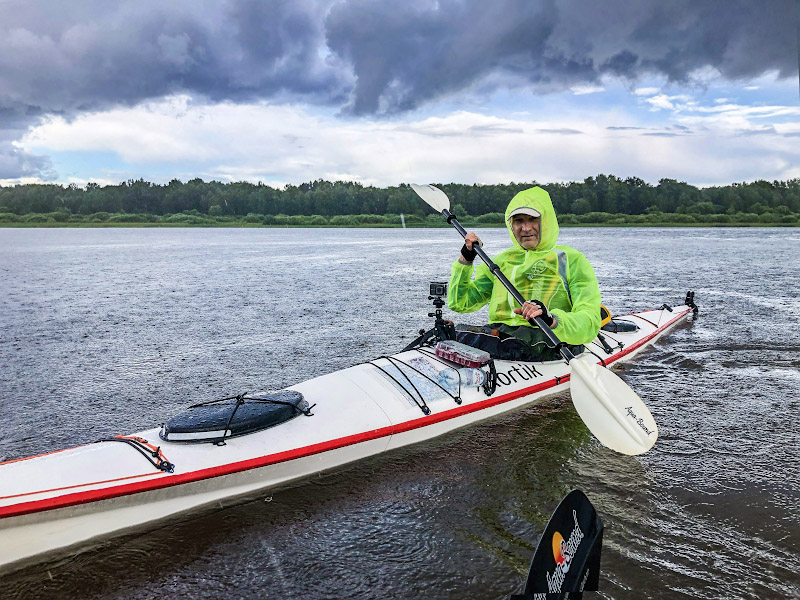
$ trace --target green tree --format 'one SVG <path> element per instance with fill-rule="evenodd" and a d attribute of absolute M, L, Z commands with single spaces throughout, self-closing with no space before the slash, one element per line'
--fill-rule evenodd
<path fill-rule="evenodd" d="M 569 212 L 570 212 L 576 215 L 583 215 L 591 212 L 592 206 L 591 202 L 587 198 L 581 197 L 573 201 Z"/>

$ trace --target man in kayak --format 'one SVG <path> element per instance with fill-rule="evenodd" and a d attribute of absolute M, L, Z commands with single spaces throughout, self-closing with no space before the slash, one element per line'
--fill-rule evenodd
<path fill-rule="evenodd" d="M 449 308 L 460 313 L 475 312 L 488 303 L 490 324 L 482 328 L 459 327 L 458 340 L 489 350 L 486 346 L 494 344 L 500 349 L 495 352 L 498 358 L 534 360 L 554 360 L 560 357 L 539 328 L 531 325 L 527 320 L 539 316 L 575 354 L 596 337 L 600 328 L 600 293 L 596 277 L 590 264 L 582 253 L 567 246 L 556 245 L 559 229 L 556 215 L 549 194 L 539 186 L 519 192 L 510 202 L 504 215 L 513 246 L 492 259 L 522 296 L 531 300 L 520 306 L 483 263 L 479 264 L 472 280 L 476 253 L 472 245 L 479 243 L 474 231 L 467 234 L 458 260 L 453 264 L 447 299 Z M 497 340 L 512 342 L 505 344 L 506 352 Z M 487 335 L 498 339 L 486 340 Z"/>

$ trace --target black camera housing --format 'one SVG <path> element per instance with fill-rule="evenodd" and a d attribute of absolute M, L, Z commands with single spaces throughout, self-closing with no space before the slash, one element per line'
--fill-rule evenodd
<path fill-rule="evenodd" d="M 431 296 L 438 296 L 442 297 L 447 295 L 447 282 L 431 282 L 430 285 L 430 292 L 429 292 Z"/>

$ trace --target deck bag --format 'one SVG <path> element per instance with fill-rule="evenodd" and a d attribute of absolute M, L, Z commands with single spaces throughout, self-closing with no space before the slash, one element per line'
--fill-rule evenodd
<path fill-rule="evenodd" d="M 220 442 L 228 438 L 249 434 L 281 424 L 302 414 L 311 416 L 310 408 L 300 392 L 289 390 L 250 395 L 245 394 L 190 406 L 186 411 L 172 418 L 163 425 L 158 437 L 165 441 L 193 443 L 202 442 Z"/>

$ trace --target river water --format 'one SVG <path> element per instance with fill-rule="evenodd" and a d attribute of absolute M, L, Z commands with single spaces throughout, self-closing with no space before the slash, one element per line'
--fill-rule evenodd
<path fill-rule="evenodd" d="M 583 251 L 595 267 L 606 306 L 616 314 L 681 303 L 687 290 L 696 290 L 699 319 L 681 326 L 619 372 L 651 409 L 662 435 L 653 450 L 639 457 L 622 456 L 602 447 L 588 432 L 564 393 L 539 405 L 232 505 L 160 524 L 63 559 L 0 576 L 0 598 L 118 599 L 181 598 L 441 598 L 500 599 L 521 591 L 534 546 L 557 502 L 572 488 L 584 490 L 606 525 L 599 598 L 800 598 L 800 325 L 800 229 L 730 229 L 568 228 L 559 240 Z M 0 229 L 0 461 L 156 426 L 189 404 L 256 389 L 279 388 L 400 349 L 429 323 L 428 282 L 446 279 L 461 242 L 450 229 Z M 490 254 L 509 245 L 505 229 L 478 230 Z M 471 324 L 486 321 L 486 310 L 457 319 Z"/>

